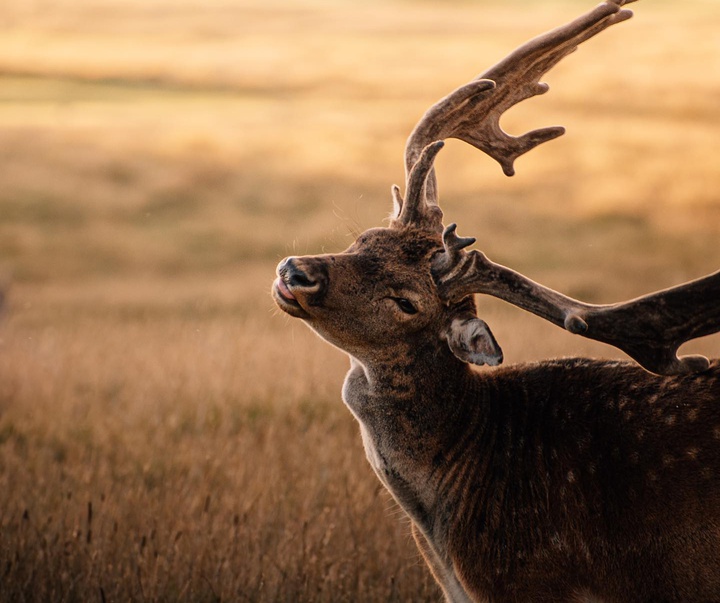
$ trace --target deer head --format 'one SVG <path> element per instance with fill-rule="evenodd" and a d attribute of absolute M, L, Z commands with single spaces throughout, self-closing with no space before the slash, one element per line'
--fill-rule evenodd
<path fill-rule="evenodd" d="M 720 330 L 720 273 L 628 302 L 610 305 L 589 305 L 570 298 L 534 282 L 524 276 L 488 260 L 480 251 L 465 251 L 476 240 L 457 236 L 455 224 L 443 226 L 433 162 L 445 139 L 456 138 L 469 143 L 498 161 L 507 176 L 514 175 L 514 159 L 534 148 L 565 133 L 562 127 L 541 128 L 516 137 L 505 133 L 498 124 L 502 114 L 516 103 L 549 90 L 539 78 L 581 43 L 610 26 L 630 18 L 633 13 L 623 7 L 625 0 L 608 0 L 571 23 L 528 42 L 478 78 L 452 92 L 429 109 L 410 134 L 405 151 L 406 182 L 404 198 L 396 185 L 391 189 L 395 209 L 389 226 L 364 232 L 345 253 L 287 258 L 280 263 L 272 293 L 278 306 L 289 314 L 302 319 L 323 337 L 361 361 L 409 353 L 420 348 L 442 349 L 441 342 L 462 362 L 496 365 L 503 361 L 502 353 L 488 326 L 476 316 L 473 293 L 493 295 L 540 316 L 573 333 L 619 347 L 650 371 L 662 374 L 696 372 L 708 368 L 707 358 L 696 356 L 677 358 L 676 351 L 683 342 Z"/>
<path fill-rule="evenodd" d="M 337 254 L 286 258 L 279 266 L 274 295 L 279 306 L 289 314 L 302 319 L 328 341 L 364 362 L 400 354 L 398 346 L 406 348 L 404 353 L 422 346 L 423 342 L 444 340 L 455 355 L 466 362 L 495 365 L 502 361 L 502 354 L 487 326 L 475 316 L 474 302 L 470 296 L 449 304 L 441 297 L 432 272 L 433 261 L 444 252 L 440 234 L 412 225 L 397 224 L 390 227 L 373 229 L 364 233 L 345 252 Z"/>

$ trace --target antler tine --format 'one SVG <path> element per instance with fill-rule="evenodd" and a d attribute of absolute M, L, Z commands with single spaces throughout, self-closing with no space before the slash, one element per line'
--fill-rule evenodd
<path fill-rule="evenodd" d="M 473 293 L 483 293 L 499 298 L 541 317 L 573 333 L 614 346 L 622 350 L 650 372 L 667 375 L 699 372 L 708 368 L 708 360 L 702 356 L 677 357 L 677 350 L 685 342 L 720 331 L 720 271 L 699 279 L 622 303 L 603 305 L 586 304 L 537 283 L 513 270 L 492 262 L 479 251 L 463 252 L 455 241 L 467 241 L 456 236 L 454 225 L 444 231 L 445 253 L 438 255 L 432 270 L 441 296 L 449 302 L 456 302 Z"/>
<path fill-rule="evenodd" d="M 426 206 L 423 192 L 425 183 L 432 168 L 435 157 L 444 145 L 444 141 L 436 141 L 425 146 L 409 174 L 405 201 L 401 198 L 397 189 L 393 186 L 393 195 L 395 204 L 400 206 L 400 211 L 398 217 L 398 222 L 404 224 L 413 224 L 422 225 L 431 230 L 442 231 L 442 214 L 438 206 L 430 207 Z"/>
<path fill-rule="evenodd" d="M 514 159 L 543 143 L 564 134 L 564 128 L 556 126 L 537 129 L 516 137 L 505 133 L 499 125 L 500 116 L 511 107 L 523 100 L 548 91 L 548 85 L 539 82 L 541 76 L 585 41 L 610 26 L 630 18 L 633 12 L 621 7 L 635 0 L 607 0 L 594 9 L 566 25 L 531 40 L 517 49 L 506 58 L 471 82 L 457 89 L 430 108 L 415 127 L 406 144 L 405 161 L 407 188 L 411 187 L 409 176 L 423 149 L 430 143 L 447 138 L 458 138 L 478 148 L 499 162 L 506 176 L 514 175 Z M 433 169 L 423 183 L 427 205 L 438 205 L 437 186 Z"/>
<path fill-rule="evenodd" d="M 475 237 L 459 237 L 456 233 L 457 224 L 453 223 L 446 228 L 443 233 L 443 241 L 445 253 L 439 256 L 434 268 L 439 272 L 444 273 L 444 279 L 452 279 L 454 275 L 453 267 L 457 266 L 459 270 L 462 257 L 461 252 L 464 248 L 468 247 L 476 242 Z"/>

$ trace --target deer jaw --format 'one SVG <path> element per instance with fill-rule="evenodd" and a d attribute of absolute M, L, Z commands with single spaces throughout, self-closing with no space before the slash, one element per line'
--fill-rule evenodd
<path fill-rule="evenodd" d="M 301 319 L 324 339 L 359 360 L 367 369 L 387 367 L 394 358 L 416 358 L 419 352 L 434 357 L 451 351 L 460 361 L 478 364 L 500 364 L 502 354 L 486 324 L 475 316 L 475 308 L 471 296 L 450 305 L 440 297 L 432 272 L 433 259 L 444 250 L 440 234 L 411 227 L 372 228 L 363 234 L 343 253 L 285 258 L 277 267 L 278 277 L 273 286 L 273 296 L 279 308 L 294 317 Z"/>

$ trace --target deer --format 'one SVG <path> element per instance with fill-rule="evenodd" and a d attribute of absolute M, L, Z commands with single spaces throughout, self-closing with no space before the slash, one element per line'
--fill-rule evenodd
<path fill-rule="evenodd" d="M 342 389 L 342 399 L 357 420 L 369 465 L 407 516 L 419 550 L 448 602 L 518 603 L 523 602 L 683 603 L 720 601 L 720 360 L 697 355 L 677 356 L 678 348 L 687 341 L 720 331 L 720 272 L 617 304 L 586 304 L 542 285 L 472 249 L 475 239 L 458 235 L 455 223 L 444 227 L 433 161 L 447 139 L 461 139 L 492 157 L 510 177 L 517 157 L 565 133 L 563 127 L 546 127 L 513 137 L 499 127 L 500 115 L 516 104 L 548 90 L 541 77 L 583 42 L 632 16 L 625 0 L 607 0 L 571 22 L 522 45 L 490 69 L 434 104 L 414 127 L 405 147 L 405 190 L 392 186 L 393 212 L 388 225 L 365 231 L 342 253 L 288 257 L 279 263 L 271 292 L 276 305 L 348 355 L 351 364 Z M 479 317 L 476 294 L 495 296 L 573 333 L 614 346 L 629 356 L 626 360 L 563 358 L 501 366 L 503 353 L 489 326 Z"/>

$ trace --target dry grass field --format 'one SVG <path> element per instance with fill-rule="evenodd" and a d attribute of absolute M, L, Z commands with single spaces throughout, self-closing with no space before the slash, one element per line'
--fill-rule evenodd
<path fill-rule="evenodd" d="M 438 601 L 439 593 L 415 550 L 406 523 L 367 467 L 356 426 L 339 399 L 347 359 L 274 308 L 269 293 L 276 262 L 287 254 L 344 249 L 358 231 L 381 223 L 390 210 L 389 184 L 402 181 L 403 141 L 424 108 L 531 37 L 591 7 L 593 0 L 418 1 L 282 0 L 4 0 L 0 5 L 0 284 L 7 296 L 0 318 L 0 601 L 188 601 Z M 644 0 L 635 5 L 637 17 L 590 42 L 547 76 L 552 92 L 508 113 L 503 124 L 513 132 L 562 122 L 569 133 L 517 162 L 518 175 L 508 180 L 488 157 L 452 142 L 437 161 L 445 215 L 494 259 L 589 302 L 617 301 L 720 269 L 720 15 L 715 0 Z M 612 348 L 580 340 L 500 302 L 482 299 L 480 306 L 511 362 L 565 355 L 619 356 Z M 718 356 L 717 335 L 687 347 Z"/>

